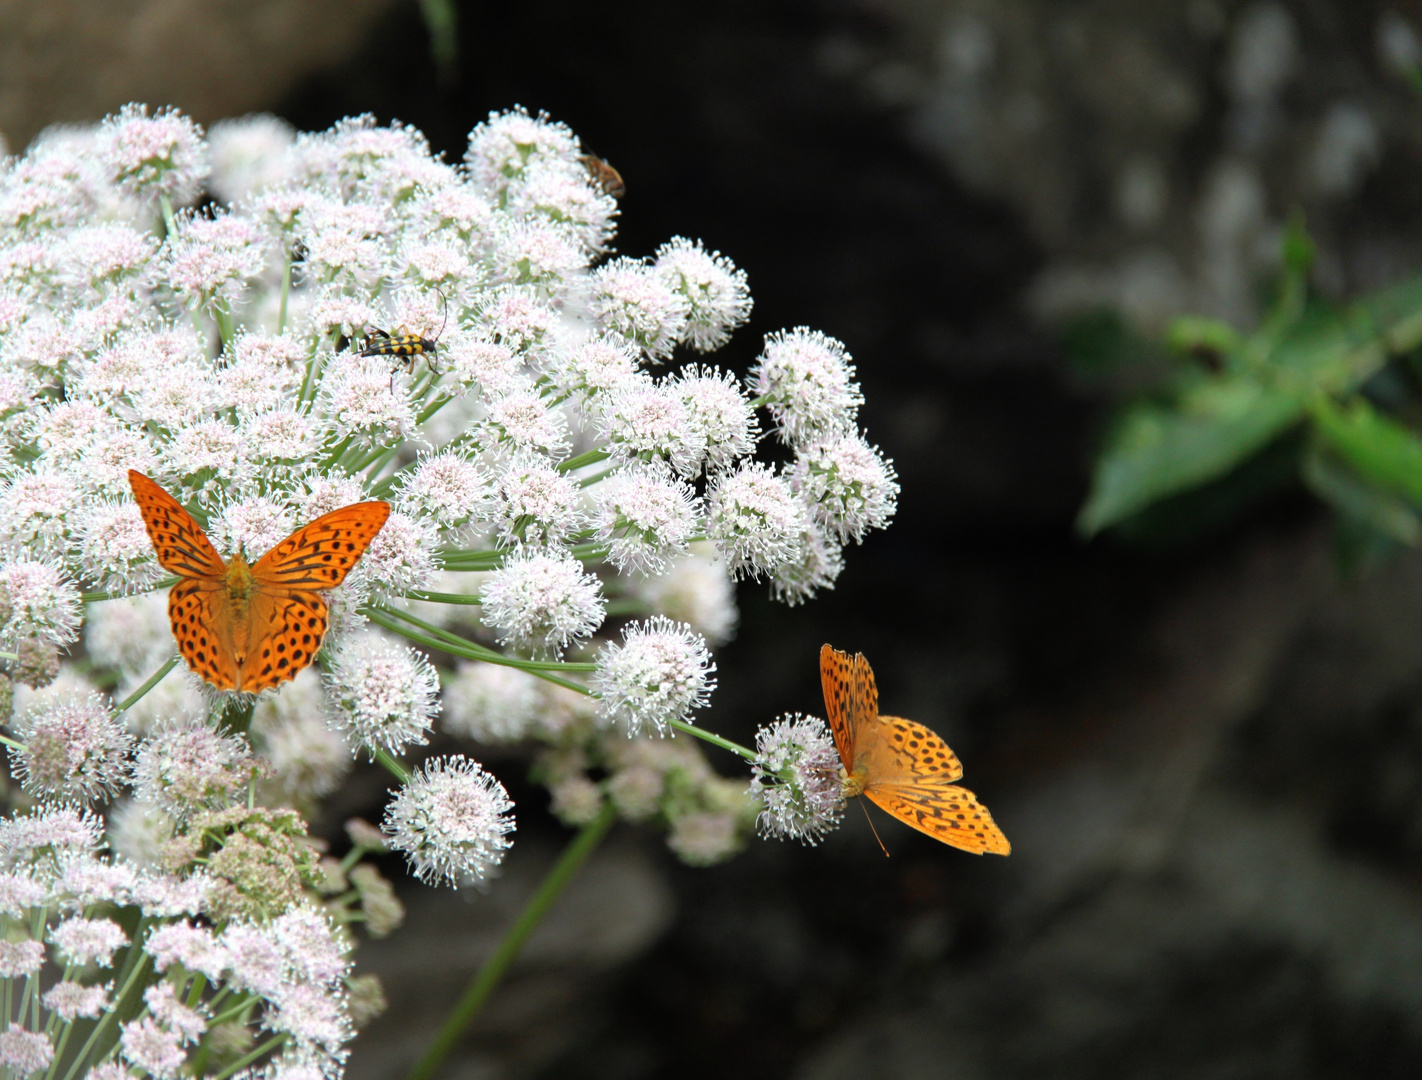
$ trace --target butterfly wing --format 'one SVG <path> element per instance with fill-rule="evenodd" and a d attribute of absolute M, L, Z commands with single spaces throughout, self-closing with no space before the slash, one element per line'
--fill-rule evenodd
<path fill-rule="evenodd" d="M 129 470 L 130 485 L 139 508 L 159 562 L 164 568 L 181 577 L 219 580 L 223 577 L 225 565 L 202 529 L 187 511 L 168 493 L 148 477 L 133 470 Z"/>
<path fill-rule="evenodd" d="M 178 582 L 169 593 L 169 613 L 172 630 L 181 654 L 193 671 L 219 690 L 239 689 L 239 674 L 231 638 L 232 616 L 229 597 L 224 585 L 201 579 L 188 578 Z"/>
<path fill-rule="evenodd" d="M 389 517 L 389 503 L 373 501 L 353 504 L 324 515 L 293 533 L 265 554 L 251 569 L 259 588 L 304 591 L 329 589 L 340 585 Z"/>
<path fill-rule="evenodd" d="M 906 824 L 951 846 L 976 854 L 988 853 L 1006 855 L 1010 853 L 1010 844 L 987 810 L 972 792 L 962 787 L 895 783 L 873 783 L 866 787 L 864 794 L 879 807 Z"/>
<path fill-rule="evenodd" d="M 900 717 L 878 716 L 864 725 L 856 751 L 856 766 L 861 765 L 866 769 L 866 783 L 901 783 L 943 787 L 961 778 L 963 771 L 959 759 L 942 738 L 922 725 Z"/>
<path fill-rule="evenodd" d="M 847 654 L 825 643 L 820 652 L 820 666 L 823 692 L 828 720 L 837 750 L 846 769 L 851 767 L 855 737 L 854 691 L 854 660 Z"/>
<path fill-rule="evenodd" d="M 286 596 L 259 591 L 252 596 L 249 620 L 243 630 L 242 639 L 235 651 L 236 689 L 255 694 L 291 679 L 311 663 L 319 649 L 328 625 L 328 609 L 321 597 L 314 592 L 294 591 Z"/>

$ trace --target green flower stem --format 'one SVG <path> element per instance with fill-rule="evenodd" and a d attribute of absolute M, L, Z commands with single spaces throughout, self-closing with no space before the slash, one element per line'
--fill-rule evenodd
<path fill-rule="evenodd" d="M 170 197 L 165 193 L 160 193 L 159 198 L 160 206 L 165 229 L 165 238 L 172 237 L 176 231 L 175 217 Z"/>
<path fill-rule="evenodd" d="M 649 609 L 646 602 L 636 598 L 623 598 L 625 599 L 610 600 L 605 606 L 605 615 L 612 616 L 648 614 Z"/>
<path fill-rule="evenodd" d="M 417 414 L 416 421 L 418 425 L 422 425 L 432 417 L 447 404 L 455 399 L 456 395 L 447 394 L 433 401 Z"/>
<path fill-rule="evenodd" d="M 406 599 L 428 602 L 458 605 L 482 605 L 482 599 L 476 595 L 445 593 L 413 589 L 403 594 Z"/>
<path fill-rule="evenodd" d="M 462 648 L 449 642 L 424 634 L 392 617 L 398 613 L 363 607 L 362 612 L 375 623 L 427 648 L 447 652 L 459 657 L 521 668 L 547 681 L 584 694 L 589 693 L 586 687 L 561 678 L 546 671 L 529 667 L 526 662 L 513 660 L 487 650 L 482 650 L 477 647 Z"/>
<path fill-rule="evenodd" d="M 615 820 L 616 811 L 608 801 L 594 820 L 580 830 L 551 869 L 492 955 L 474 976 L 426 1052 L 409 1073 L 408 1080 L 430 1080 L 461 1038 L 526 942 L 570 881 L 608 832 Z"/>
<path fill-rule="evenodd" d="M 63 1080 L 72 1080 L 76 1072 L 87 1059 L 101 1036 L 106 1033 L 111 1021 L 115 1021 L 122 1010 L 126 1000 L 137 986 L 142 975 L 148 966 L 149 958 L 142 950 L 141 942 L 135 937 L 134 944 L 129 947 L 140 951 L 142 957 L 133 966 L 119 993 L 114 997 L 112 1006 L 104 1012 L 65 1075 Z"/>
<path fill-rule="evenodd" d="M 45 1080 L 52 1080 L 59 1063 L 62 1059 L 68 1042 L 75 1025 L 71 1022 L 64 1022 L 54 1052 L 50 1065 L 45 1074 Z"/>
<path fill-rule="evenodd" d="M 138 688 L 127 698 L 115 707 L 116 711 L 121 712 L 129 708 L 156 686 L 179 662 L 179 656 L 174 655 L 162 666 L 142 685 Z"/>
<path fill-rule="evenodd" d="M 292 279 L 293 264 L 289 248 L 285 255 L 278 317 L 277 334 L 282 335 L 285 331 L 288 308 L 288 303 Z"/>
<path fill-rule="evenodd" d="M 435 626 L 407 612 L 382 607 L 377 610 L 405 621 L 420 630 L 465 651 L 470 654 L 467 658 L 485 660 L 489 662 L 518 667 L 532 673 L 546 672 L 593 672 L 597 670 L 597 664 L 589 662 L 553 661 L 540 661 L 511 658 Z M 368 615 L 371 608 L 363 609 Z"/>
<path fill-rule="evenodd" d="M 736 754 L 747 760 L 755 760 L 757 753 L 739 744 L 681 720 L 672 720 L 668 723 L 673 729 L 706 741 L 723 749 Z"/>
<path fill-rule="evenodd" d="M 230 348 L 234 339 L 235 329 L 230 311 L 222 302 L 215 302 L 213 308 L 213 313 L 224 348 Z"/>
<path fill-rule="evenodd" d="M 384 748 L 373 748 L 374 758 L 403 784 L 408 784 L 411 779 L 411 773 Z"/>
<path fill-rule="evenodd" d="M 585 452 L 567 460 L 557 466 L 558 472 L 567 473 L 589 465 L 595 464 L 608 459 L 610 455 L 606 450 L 594 449 Z"/>
<path fill-rule="evenodd" d="M 215 1076 L 212 1080 L 224 1080 L 252 1063 L 270 1051 L 275 1049 L 285 1043 L 291 1037 L 285 1033 L 273 1037 L 257 1047 Z"/>
<path fill-rule="evenodd" d="M 26 744 L 15 740 L 0 734 L 0 744 L 22 752 L 27 751 L 28 748 Z"/>
<path fill-rule="evenodd" d="M 98 591 L 81 593 L 81 600 L 85 602 L 97 602 L 115 599 L 119 599 L 168 588 L 177 583 L 179 579 L 175 576 L 170 576 L 159 580 L 148 589 L 141 590 L 140 593 Z"/>
<path fill-rule="evenodd" d="M 579 489 L 585 489 L 595 485 L 618 470 L 615 468 L 611 468 L 581 479 L 577 481 Z"/>
<path fill-rule="evenodd" d="M 770 403 L 771 395 L 762 395 L 751 400 L 748 404 L 751 409 L 760 408 Z"/>

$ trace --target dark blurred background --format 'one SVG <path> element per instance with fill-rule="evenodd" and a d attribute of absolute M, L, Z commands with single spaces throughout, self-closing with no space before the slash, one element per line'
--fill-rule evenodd
<path fill-rule="evenodd" d="M 1015 847 L 1010 859 L 973 859 L 881 818 L 886 860 L 856 807 L 820 849 L 758 841 L 729 864 L 701 871 L 678 865 L 654 833 L 619 827 L 535 941 L 445 1073 L 452 1077 L 1094 1078 L 1416 1076 L 1422 1052 L 1422 562 L 1410 553 L 1349 576 L 1334 565 L 1328 517 L 1293 487 L 1150 544 L 1074 531 L 1096 447 L 1117 405 L 1152 376 L 1112 343 L 1154 335 L 1187 310 L 1248 324 L 1257 317 L 1287 218 L 1302 211 L 1319 248 L 1314 287 L 1342 299 L 1422 266 L 1422 102 L 1404 74 L 1422 60 L 1417 4 L 1106 0 L 730 0 L 715 4 L 458 3 L 458 73 L 439 78 L 416 4 L 33 0 L 0 14 L 0 125 L 16 148 L 49 121 L 94 119 L 132 98 L 179 105 L 203 121 L 268 109 L 309 130 L 361 111 L 418 125 L 451 161 L 488 111 L 521 104 L 566 122 L 627 181 L 618 250 L 640 256 L 675 234 L 700 238 L 748 271 L 754 319 L 715 360 L 744 372 L 766 332 L 805 323 L 846 341 L 863 381 L 867 433 L 895 459 L 904 488 L 895 525 L 853 550 L 835 591 L 793 610 L 743 586 L 740 635 L 718 655 L 720 687 L 704 723 L 742 741 L 783 711 L 822 712 L 814 656 L 824 640 L 870 656 L 886 710 L 918 719 L 946 736 Z M 493 763 L 519 800 L 519 844 L 491 893 L 470 899 L 402 885 L 411 918 L 390 940 L 361 947 L 360 964 L 384 977 L 393 1008 L 355 1044 L 352 1078 L 398 1077 L 566 838 L 513 758 Z M 377 811 L 383 780 L 368 773 L 334 814 Z"/>

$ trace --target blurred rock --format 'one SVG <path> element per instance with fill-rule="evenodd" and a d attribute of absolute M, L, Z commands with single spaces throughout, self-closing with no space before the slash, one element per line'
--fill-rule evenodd
<path fill-rule="evenodd" d="M 342 60 L 367 39 L 375 22 L 395 6 L 394 0 L 141 0 L 124 4 L 86 0 L 11 0 L 0 6 L 0 129 L 13 152 L 19 152 L 45 125 L 95 121 L 130 101 L 177 106 L 202 123 L 270 108 L 302 78 Z M 415 72 L 429 69 L 422 58 L 414 63 Z"/>

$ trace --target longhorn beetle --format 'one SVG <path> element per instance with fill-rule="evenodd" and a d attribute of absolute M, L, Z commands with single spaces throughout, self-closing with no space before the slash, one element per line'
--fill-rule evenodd
<path fill-rule="evenodd" d="M 444 317 L 440 330 L 432 340 L 409 332 L 403 326 L 394 334 L 374 327 L 367 336 L 364 345 L 359 355 L 363 357 L 374 356 L 393 356 L 401 359 L 408 375 L 412 372 L 417 357 L 425 356 L 431 372 L 440 374 L 435 365 L 439 339 L 447 322 L 447 299 L 441 290 L 435 289 L 440 293 L 444 308 Z M 397 364 L 391 375 L 391 386 L 392 392 L 395 371 L 401 365 Z"/>

